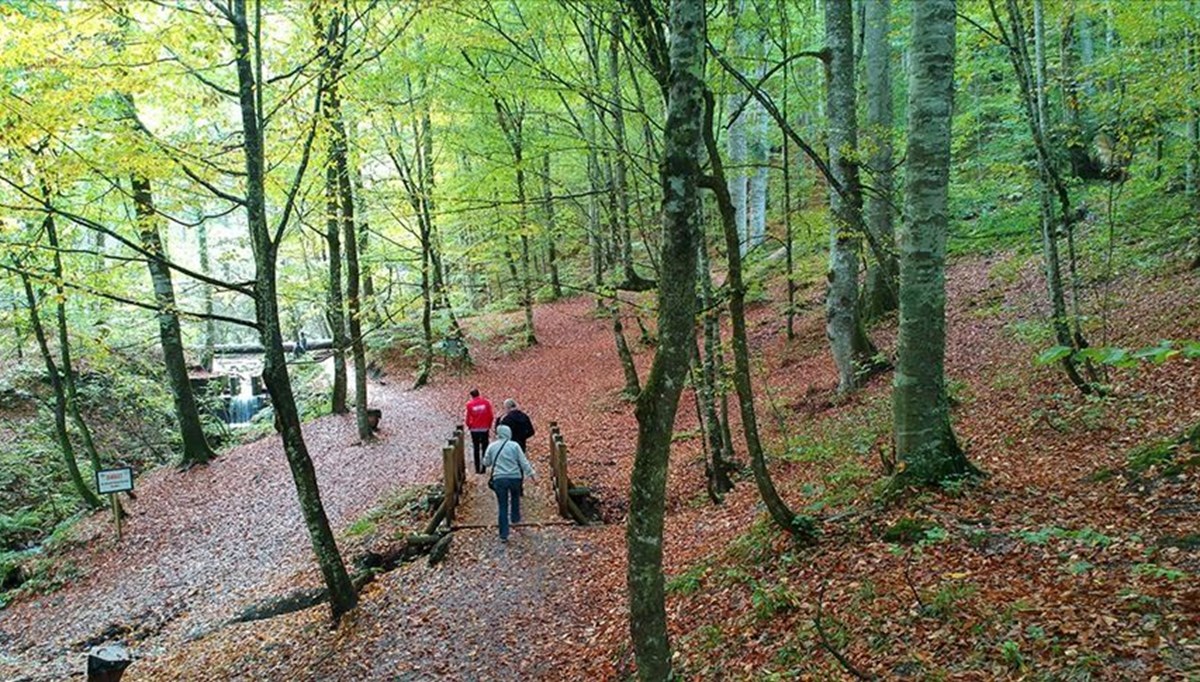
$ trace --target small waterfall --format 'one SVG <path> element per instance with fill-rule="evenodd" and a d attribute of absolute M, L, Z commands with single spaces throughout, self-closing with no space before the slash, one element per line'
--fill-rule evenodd
<path fill-rule="evenodd" d="M 248 375 L 238 375 L 236 379 L 238 390 L 237 395 L 231 395 L 229 400 L 228 413 L 230 424 L 242 424 L 250 422 L 254 415 L 258 412 L 262 405 L 262 397 L 254 395 L 252 378 Z"/>

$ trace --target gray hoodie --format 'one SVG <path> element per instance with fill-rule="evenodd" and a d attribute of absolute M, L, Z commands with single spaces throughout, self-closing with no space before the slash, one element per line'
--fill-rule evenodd
<path fill-rule="evenodd" d="M 518 478 L 534 476 L 534 471 L 521 447 L 513 440 L 510 427 L 501 424 L 497 429 L 497 439 L 490 444 L 486 450 L 483 463 L 485 467 L 493 467 L 493 478 Z"/>

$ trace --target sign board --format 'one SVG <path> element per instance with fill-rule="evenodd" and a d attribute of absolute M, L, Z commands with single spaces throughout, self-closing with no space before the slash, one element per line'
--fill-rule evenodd
<path fill-rule="evenodd" d="M 131 466 L 111 469 L 104 469 L 96 472 L 97 485 L 99 494 L 111 494 L 130 491 L 133 489 L 133 475 Z"/>

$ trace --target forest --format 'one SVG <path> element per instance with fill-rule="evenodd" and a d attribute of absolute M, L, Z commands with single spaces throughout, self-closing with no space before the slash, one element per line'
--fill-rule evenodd
<path fill-rule="evenodd" d="M 4 0 L 0 6 L 0 680 L 180 680 L 1200 680 L 1200 0 Z M 499 464 L 478 475 L 463 410 L 474 388 L 504 416 L 522 409 L 535 424 L 511 539 Z"/>

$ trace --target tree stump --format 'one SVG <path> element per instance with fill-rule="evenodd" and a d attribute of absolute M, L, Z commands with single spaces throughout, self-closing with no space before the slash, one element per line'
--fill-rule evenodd
<path fill-rule="evenodd" d="M 92 649 L 87 655 L 86 680 L 90 682 L 119 682 L 125 670 L 132 663 L 127 649 L 121 645 L 113 644 L 108 644 Z"/>

